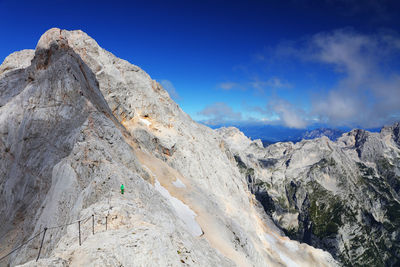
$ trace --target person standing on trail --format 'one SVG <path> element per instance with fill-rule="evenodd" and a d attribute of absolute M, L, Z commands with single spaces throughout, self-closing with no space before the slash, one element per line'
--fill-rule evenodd
<path fill-rule="evenodd" d="M 121 188 L 121 194 L 124 194 L 124 185 L 122 183 Z"/>

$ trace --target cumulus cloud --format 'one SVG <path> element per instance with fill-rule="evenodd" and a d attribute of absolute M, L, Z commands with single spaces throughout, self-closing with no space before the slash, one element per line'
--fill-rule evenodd
<path fill-rule="evenodd" d="M 325 79 L 326 70 L 330 71 L 336 79 L 329 87 L 317 88 L 312 92 L 305 90 L 309 99 L 307 112 L 298 106 L 296 102 L 290 103 L 278 97 L 288 93 L 281 94 L 280 88 L 292 88 L 299 94 L 299 88 L 279 77 L 272 76 L 266 79 L 259 79 L 260 75 L 245 72 L 249 78 L 246 82 L 237 83 L 231 82 L 220 84 L 220 88 L 231 90 L 239 88 L 252 89 L 258 92 L 269 92 L 269 95 L 276 95 L 274 102 L 266 100 L 267 104 L 262 107 L 255 107 L 247 108 L 248 112 L 261 114 L 268 118 L 278 118 L 274 122 L 278 121 L 282 124 L 290 127 L 301 128 L 313 122 L 325 123 L 334 126 L 365 127 L 363 128 L 378 127 L 400 120 L 400 63 L 400 36 L 396 31 L 384 30 L 371 34 L 361 33 L 349 28 L 315 34 L 296 41 L 286 41 L 277 47 L 264 50 L 265 56 L 257 55 L 257 64 L 270 64 L 263 69 L 273 69 L 276 64 L 291 64 L 298 67 L 297 72 L 307 71 L 317 80 Z M 247 69 L 261 69 L 261 65 L 256 67 Z M 319 72 L 312 72 L 315 68 Z M 260 96 L 268 96 L 267 93 Z"/>
<path fill-rule="evenodd" d="M 176 101 L 180 99 L 180 97 L 174 86 L 171 81 L 167 80 L 161 80 L 160 83 L 163 87 L 169 94 L 172 99 Z"/>
<path fill-rule="evenodd" d="M 293 128 L 305 128 L 308 124 L 305 118 L 305 114 L 303 110 L 295 107 L 295 106 L 290 103 L 286 101 L 281 99 L 282 100 L 276 100 L 269 103 L 269 106 L 272 111 L 277 114 L 282 122 L 282 124 L 288 127 Z"/>
<path fill-rule="evenodd" d="M 229 122 L 236 122 L 241 120 L 242 119 L 242 115 L 240 112 L 236 112 L 229 106 L 225 103 L 221 102 L 218 102 L 207 106 L 201 111 L 197 114 L 205 116 L 207 118 L 205 122 L 207 124 L 214 125 L 223 124 Z"/>
<path fill-rule="evenodd" d="M 286 126 L 290 128 L 296 128 L 301 129 L 305 128 L 310 124 L 310 120 L 308 118 L 308 114 L 302 109 L 297 107 L 291 103 L 285 100 L 278 97 L 274 97 L 269 101 L 265 107 L 255 106 L 245 106 L 246 110 L 252 112 L 260 114 L 266 116 L 258 121 L 259 123 L 268 124 L 278 124 Z"/>
<path fill-rule="evenodd" d="M 317 62 L 331 67 L 332 71 L 338 75 L 338 82 L 330 88 L 322 92 L 316 92 L 310 98 L 312 109 L 309 116 L 317 117 L 322 122 L 335 125 L 340 125 L 368 127 L 378 127 L 396 120 L 400 120 L 400 90 L 398 62 L 400 54 L 400 37 L 396 32 L 384 31 L 374 34 L 363 34 L 350 29 L 342 29 L 329 32 L 319 33 L 298 42 L 286 42 L 276 48 L 277 57 L 290 57 L 309 62 Z"/>
<path fill-rule="evenodd" d="M 312 99 L 313 113 L 322 120 L 335 124 L 345 124 L 358 125 L 366 127 L 376 127 L 400 118 L 393 117 L 400 111 L 400 87 L 399 72 L 391 67 L 393 59 L 399 56 L 400 49 L 398 45 L 400 38 L 392 33 L 381 33 L 374 35 L 365 35 L 349 30 L 339 30 L 329 33 L 318 34 L 313 37 L 309 45 L 310 59 L 333 66 L 335 71 L 343 74 L 337 85 L 325 95 L 317 95 Z"/>

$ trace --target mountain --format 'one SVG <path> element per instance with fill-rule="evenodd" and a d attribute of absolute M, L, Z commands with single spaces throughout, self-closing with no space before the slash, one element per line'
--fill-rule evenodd
<path fill-rule="evenodd" d="M 290 141 L 294 142 L 301 141 L 302 136 L 307 132 L 307 129 L 299 129 L 291 128 L 279 125 L 257 125 L 235 124 L 230 125 L 212 125 L 214 126 L 208 125 L 214 129 L 225 127 L 232 127 L 232 126 L 237 128 L 241 131 L 247 136 L 253 139 L 260 139 L 267 144 L 279 142 L 285 142 Z"/>
<path fill-rule="evenodd" d="M 312 139 L 324 136 L 326 136 L 334 141 L 349 129 L 343 127 L 335 128 L 327 128 L 322 125 L 318 124 L 312 125 L 308 127 L 303 129 L 299 129 L 291 128 L 279 125 L 256 125 L 234 124 L 232 125 L 213 125 L 209 127 L 216 129 L 224 127 L 236 127 L 241 131 L 247 136 L 253 139 L 261 139 L 265 145 L 272 144 L 278 142 L 298 142 L 304 139 Z M 375 132 L 381 129 L 370 129 Z"/>
<path fill-rule="evenodd" d="M 271 216 L 275 224 L 291 238 L 328 251 L 345 266 L 399 266 L 400 260 L 400 123 L 385 127 L 378 133 L 373 133 L 363 130 L 353 130 L 344 134 L 335 142 L 324 136 L 320 138 L 298 142 L 275 143 L 264 148 L 259 140 L 252 141 L 235 128 L 222 128 L 217 130 L 227 143 L 229 149 L 233 154 L 242 175 L 246 178 L 249 189 L 263 206 L 266 213 Z"/>
<path fill-rule="evenodd" d="M 184 113 L 163 88 L 140 68 L 116 57 L 99 46 L 95 41 L 82 31 L 69 31 L 53 28 L 44 33 L 34 50 L 24 50 L 9 55 L 0 67 L 0 266 L 280 266 L 337 266 L 338 264 L 328 252 L 288 238 L 274 223 L 275 215 L 271 218 L 257 199 L 260 192 L 249 186 L 236 152 L 219 132 L 197 123 Z M 241 153 L 247 153 L 248 147 L 240 143 Z M 124 195 L 119 191 L 122 184 L 125 188 Z M 291 144 L 279 144 L 277 150 L 282 146 L 294 146 Z M 262 149 L 260 143 L 256 141 L 257 149 Z"/>
<path fill-rule="evenodd" d="M 319 138 L 323 136 L 325 136 L 329 138 L 330 140 L 335 141 L 345 132 L 339 129 L 321 128 L 320 128 L 305 132 L 307 133 L 303 133 L 302 139 L 307 139 L 305 140 Z"/>

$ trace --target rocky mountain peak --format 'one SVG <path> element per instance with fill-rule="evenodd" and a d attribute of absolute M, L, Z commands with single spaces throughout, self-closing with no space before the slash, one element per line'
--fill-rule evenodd
<path fill-rule="evenodd" d="M 343 131 L 337 129 L 323 128 L 319 128 L 309 131 L 308 131 L 301 137 L 304 139 L 313 139 L 325 136 L 332 140 L 332 141 L 336 141 L 343 133 Z"/>
<path fill-rule="evenodd" d="M 65 47 L 69 46 L 68 43 L 68 38 L 69 32 L 65 30 L 62 30 L 58 28 L 51 28 L 42 35 L 39 40 L 36 47 L 36 50 L 40 50 L 44 49 L 46 50 L 51 48 L 51 46 Z M 78 31 L 82 34 L 84 32 Z"/>
<path fill-rule="evenodd" d="M 393 139 L 400 148 L 400 122 L 397 122 L 392 125 L 383 127 L 381 131 L 383 134 L 387 134 L 392 136 Z"/>

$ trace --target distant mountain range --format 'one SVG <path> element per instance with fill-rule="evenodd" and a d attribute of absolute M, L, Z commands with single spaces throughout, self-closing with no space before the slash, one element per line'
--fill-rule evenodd
<path fill-rule="evenodd" d="M 325 136 L 332 140 L 332 141 L 336 141 L 336 139 L 340 137 L 345 131 L 339 129 L 323 128 L 318 128 L 320 129 L 316 129 L 309 131 L 307 131 L 304 135 L 303 133 L 302 139 L 313 139 Z"/>
<path fill-rule="evenodd" d="M 236 127 L 241 131 L 247 136 L 254 140 L 257 139 L 261 139 L 264 145 L 264 146 L 275 143 L 280 142 L 286 142 L 290 141 L 295 143 L 300 141 L 304 139 L 313 139 L 325 136 L 334 141 L 339 138 L 342 134 L 351 130 L 351 128 L 347 127 L 342 127 L 332 128 L 322 124 L 316 124 L 304 129 L 296 129 L 283 126 L 275 125 L 241 125 L 229 125 Z M 226 126 L 228 125 L 206 125 L 214 129 Z M 373 128 L 371 129 L 365 129 L 371 132 L 379 132 L 381 128 Z"/>

